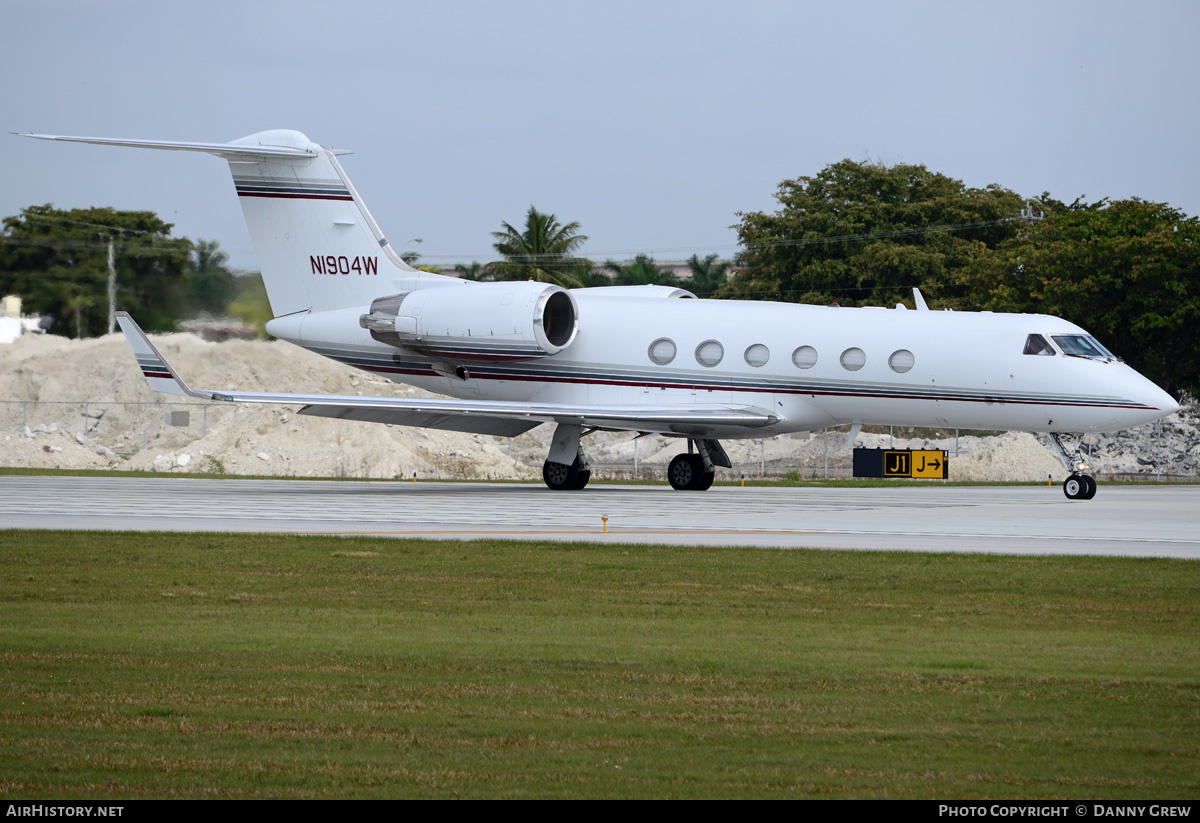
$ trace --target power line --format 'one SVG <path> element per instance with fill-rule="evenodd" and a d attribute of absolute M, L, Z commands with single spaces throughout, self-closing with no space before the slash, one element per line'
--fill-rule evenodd
<path fill-rule="evenodd" d="M 595 259 L 603 257 L 606 261 L 616 258 L 632 259 L 640 255 L 653 256 L 657 254 L 682 252 L 754 250 L 831 244 L 866 240 L 891 239 L 938 233 L 953 233 L 998 226 L 1028 219 L 1023 216 L 967 223 L 840 235 L 771 240 L 743 244 L 618 250 L 589 252 L 587 256 L 566 258 L 547 254 L 515 255 L 503 259 L 509 262 L 537 263 L 542 262 L 569 263 L 573 260 L 586 260 L 598 265 Z M 107 250 L 108 242 L 67 239 L 31 238 L 0 235 L 0 244 L 75 250 Z M 147 256 L 189 253 L 186 249 L 157 246 L 140 246 L 123 243 L 116 246 L 122 254 Z M 147 230 L 137 230 L 59 219 L 59 222 L 140 234 L 155 234 Z M 423 259 L 451 258 L 460 260 L 486 258 L 494 255 L 430 254 L 421 255 Z M 177 242 L 185 238 L 163 238 L 165 242 Z M 27 215 L 52 222 L 56 219 L 35 215 Z"/>
<path fill-rule="evenodd" d="M 19 246 L 85 251 L 107 250 L 109 241 L 89 241 L 85 240 L 17 237 L 0 235 L 0 244 Z M 177 254 L 190 254 L 192 249 L 165 246 L 135 245 L 127 243 L 119 243 L 115 246 L 121 253 L 133 256 L 147 256 Z M 169 238 L 164 241 L 170 243 L 180 242 L 175 238 Z"/>
<path fill-rule="evenodd" d="M 135 234 L 154 234 L 158 232 L 151 230 L 143 230 L 126 228 L 102 224 L 96 224 L 88 222 L 71 220 L 66 218 L 25 212 L 20 216 L 26 220 L 33 220 L 50 223 L 60 223 L 90 227 Z"/>
<path fill-rule="evenodd" d="M 937 233 L 951 233 L 998 226 L 1027 219 L 1023 216 L 1004 218 L 986 221 L 852 234 L 773 240 L 742 244 L 642 249 L 626 249 L 610 251 L 588 251 L 585 259 L 604 257 L 609 259 L 624 255 L 628 259 L 641 255 L 652 256 L 656 254 L 669 253 L 711 251 L 732 251 L 743 248 L 747 250 L 829 244 L 860 240 L 887 239 Z M 517 262 L 563 261 L 562 256 L 544 255 L 516 255 L 504 259 Z M 428 258 L 451 258 L 460 260 L 486 258 L 494 255 L 474 255 L 429 253 L 421 256 Z"/>

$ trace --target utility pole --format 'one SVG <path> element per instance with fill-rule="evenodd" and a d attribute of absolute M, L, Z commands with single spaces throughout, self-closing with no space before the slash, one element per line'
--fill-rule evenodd
<path fill-rule="evenodd" d="M 107 260 L 108 272 L 108 282 L 107 286 L 108 304 L 108 334 L 114 334 L 116 327 L 115 311 L 116 289 L 116 275 L 114 257 L 114 243 L 111 235 L 108 244 Z"/>

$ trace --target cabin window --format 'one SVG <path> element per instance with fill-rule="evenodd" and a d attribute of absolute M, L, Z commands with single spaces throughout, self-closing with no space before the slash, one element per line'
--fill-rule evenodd
<path fill-rule="evenodd" d="M 797 348 L 793 353 L 792 360 L 795 366 L 801 369 L 811 369 L 817 362 L 818 354 L 815 348 L 811 346 L 806 345 Z"/>
<path fill-rule="evenodd" d="M 722 344 L 714 340 L 709 340 L 700 344 L 697 348 L 695 354 L 696 360 L 702 365 L 708 367 L 714 367 L 720 363 L 723 358 L 723 348 Z"/>
<path fill-rule="evenodd" d="M 1042 335 L 1038 334 L 1030 334 L 1027 338 L 1023 354 L 1028 355 L 1053 356 L 1057 353 Z"/>
<path fill-rule="evenodd" d="M 1051 335 L 1065 354 L 1084 357 L 1117 359 L 1093 338 L 1085 335 Z"/>
<path fill-rule="evenodd" d="M 912 352 L 908 350 L 901 349 L 893 353 L 889 358 L 888 362 L 891 369 L 897 373 L 905 373 L 911 370 L 915 363 L 915 358 Z"/>
<path fill-rule="evenodd" d="M 745 352 L 745 361 L 751 366 L 756 368 L 764 366 L 768 362 L 770 355 L 768 347 L 762 344 L 754 344 L 747 348 Z"/>
<path fill-rule="evenodd" d="M 860 369 L 864 366 L 866 361 L 865 353 L 861 348 L 853 347 L 845 350 L 841 356 L 840 361 L 844 369 L 851 371 L 856 371 Z"/>
<path fill-rule="evenodd" d="M 677 351 L 675 343 L 671 340 L 667 338 L 660 338 L 652 343 L 648 350 L 648 355 L 651 361 L 659 365 L 666 365 L 672 362 L 676 355 Z"/>

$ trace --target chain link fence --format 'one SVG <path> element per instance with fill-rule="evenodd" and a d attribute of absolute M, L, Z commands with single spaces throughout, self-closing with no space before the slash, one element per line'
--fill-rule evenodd
<path fill-rule="evenodd" d="M 156 447 L 180 448 L 203 438 L 231 410 L 230 404 L 196 400 L 164 401 L 129 401 L 89 399 L 80 400 L 49 401 L 43 400 L 0 400 L 0 432 L 43 433 L 61 431 L 86 438 L 109 449 L 116 455 L 126 457 L 150 447 L 152 441 Z"/>

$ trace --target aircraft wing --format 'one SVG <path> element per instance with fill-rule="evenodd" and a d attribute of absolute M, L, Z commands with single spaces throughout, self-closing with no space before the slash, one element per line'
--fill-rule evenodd
<path fill-rule="evenodd" d="M 597 428 L 700 436 L 709 435 L 715 428 L 734 427 L 759 428 L 779 421 L 777 416 L 765 410 L 749 406 L 698 404 L 669 407 L 577 405 L 477 400 L 436 399 L 193 390 L 184 382 L 125 311 L 115 315 L 152 389 L 166 393 L 216 401 L 300 405 L 299 414 L 368 422 L 377 422 L 512 437 L 544 423 L 565 423 Z"/>

